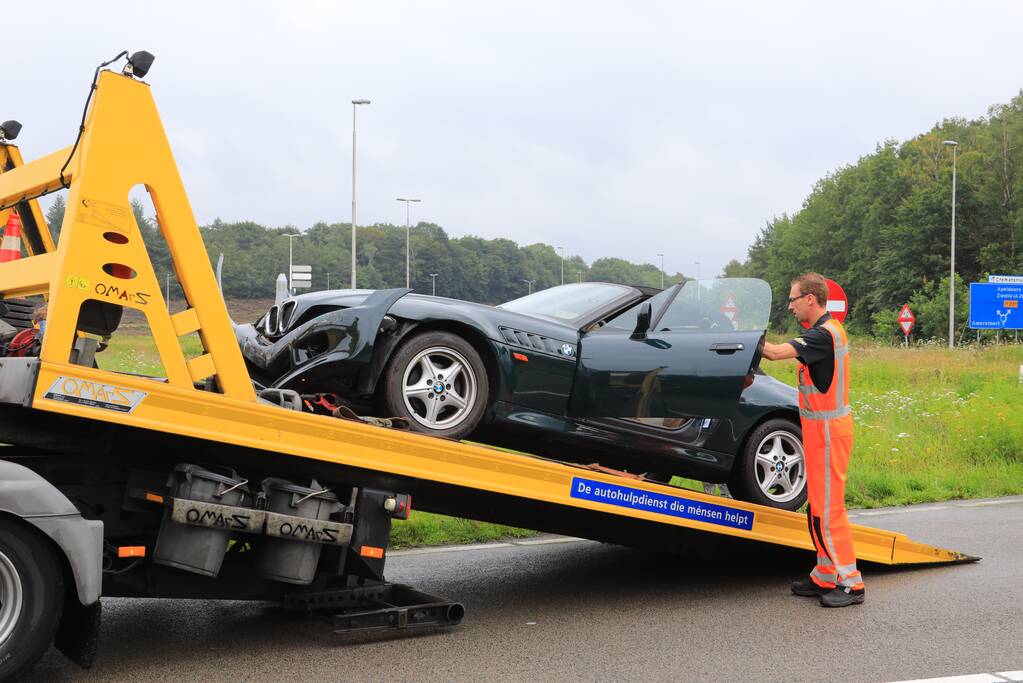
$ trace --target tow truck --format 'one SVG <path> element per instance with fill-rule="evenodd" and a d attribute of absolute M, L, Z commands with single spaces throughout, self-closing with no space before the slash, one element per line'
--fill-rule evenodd
<path fill-rule="evenodd" d="M 257 391 L 248 375 L 214 274 L 145 76 L 153 56 L 136 51 L 121 72 L 98 67 L 74 145 L 26 163 L 12 141 L 20 125 L 0 123 L 0 225 L 16 210 L 23 221 L 27 257 L 0 264 L 0 306 L 36 297 L 48 302 L 45 329 L 37 354 L 0 358 L 0 443 L 0 510 L 0 681 L 26 673 L 51 645 L 86 668 L 97 657 L 102 596 L 269 600 L 322 617 L 338 632 L 453 626 L 464 619 L 462 604 L 385 580 L 389 525 L 416 509 L 637 547 L 677 552 L 719 539 L 745 545 L 813 549 L 803 515 L 577 465 L 307 412 L 295 392 Z M 99 346 L 116 333 L 125 308 L 145 317 L 167 376 L 151 377 L 100 369 L 95 361 Z M 906 535 L 853 525 L 858 559 L 883 565 L 928 565 L 976 560 L 965 554 L 915 542 Z M 171 314 L 128 201 L 130 190 L 141 183 L 149 193 L 188 306 Z M 62 188 L 69 191 L 58 245 L 53 243 L 37 199 Z M 197 334 L 203 351 L 189 358 L 179 341 Z"/>

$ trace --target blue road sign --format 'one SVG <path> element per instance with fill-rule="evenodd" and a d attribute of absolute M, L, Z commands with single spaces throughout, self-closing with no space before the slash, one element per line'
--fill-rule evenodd
<path fill-rule="evenodd" d="M 1023 284 L 997 283 L 970 283 L 969 328 L 974 329 L 1023 329 L 1023 309 L 1020 304 L 1023 300 Z"/>

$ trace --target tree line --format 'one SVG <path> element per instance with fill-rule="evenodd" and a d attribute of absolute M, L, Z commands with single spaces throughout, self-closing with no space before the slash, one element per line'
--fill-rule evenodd
<path fill-rule="evenodd" d="M 507 238 L 487 239 L 475 236 L 450 238 L 441 226 L 421 221 L 411 229 L 410 287 L 421 293 L 432 293 L 436 274 L 436 295 L 495 305 L 562 282 L 562 258 L 553 246 L 541 243 L 522 246 Z M 226 222 L 219 219 L 199 227 L 212 265 L 224 253 L 223 284 L 225 295 L 234 298 L 273 298 L 277 274 L 288 272 L 289 242 L 285 235 L 302 235 L 293 240 L 293 263 L 312 266 L 312 290 L 348 288 L 351 280 L 351 223 L 317 223 L 301 231 L 294 226 L 268 227 L 252 221 Z M 405 226 L 379 224 L 357 227 L 357 287 L 373 289 L 405 287 Z M 616 257 L 601 258 L 588 265 L 580 256 L 567 256 L 564 261 L 564 282 L 599 281 L 659 287 L 662 281 L 661 270 L 654 264 L 638 264 Z M 130 202 L 160 282 L 171 275 L 171 296 L 181 296 L 171 269 L 171 259 L 154 215 L 138 198 Z M 66 200 L 59 195 L 47 211 L 47 222 L 56 239 L 63 220 Z M 687 279 L 681 272 L 662 276 L 665 285 Z"/>
<path fill-rule="evenodd" d="M 908 302 L 918 318 L 914 334 L 927 338 L 947 338 L 950 271 L 950 240 L 952 197 L 952 146 L 943 143 L 956 140 L 956 336 L 967 334 L 968 283 L 986 280 L 988 274 L 1020 274 L 1023 266 L 1023 90 L 1008 103 L 990 107 L 986 116 L 973 120 L 952 117 L 904 143 L 890 139 L 878 145 L 873 153 L 820 179 L 798 212 L 769 220 L 750 247 L 744 261 L 733 260 L 725 269 L 726 275 L 759 277 L 771 283 L 774 294 L 772 324 L 780 328 L 792 327 L 786 303 L 790 279 L 803 271 L 816 270 L 842 284 L 851 301 L 847 325 L 855 332 L 884 336 L 899 335 L 895 317 L 902 305 Z"/>

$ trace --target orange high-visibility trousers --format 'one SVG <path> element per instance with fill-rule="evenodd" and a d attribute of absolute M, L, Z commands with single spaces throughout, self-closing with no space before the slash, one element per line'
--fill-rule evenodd
<path fill-rule="evenodd" d="M 808 508 L 808 525 L 817 553 L 817 563 L 810 576 L 819 585 L 826 588 L 838 586 L 860 589 L 864 586 L 857 565 L 845 503 L 846 471 L 853 444 L 852 415 L 839 420 L 802 421 L 805 464 L 807 468 Z M 834 423 L 847 421 L 847 425 Z"/>
<path fill-rule="evenodd" d="M 855 589 L 863 588 L 862 577 L 856 566 L 856 558 L 845 505 L 846 472 L 853 444 L 853 419 L 848 402 L 849 371 L 848 342 L 843 328 L 836 320 L 828 320 L 822 325 L 833 337 L 835 353 L 832 383 L 826 392 L 818 391 L 811 380 L 808 368 L 800 363 L 798 371 L 800 411 L 808 492 L 808 528 L 817 552 L 817 563 L 810 575 L 815 584 L 825 588 L 844 587 Z"/>

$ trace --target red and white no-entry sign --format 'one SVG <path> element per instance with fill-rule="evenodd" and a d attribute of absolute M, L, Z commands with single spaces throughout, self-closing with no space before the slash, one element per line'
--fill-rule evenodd
<path fill-rule="evenodd" d="M 908 304 L 904 304 L 898 316 L 898 323 L 905 336 L 908 336 L 914 325 L 916 319 Z"/>
<path fill-rule="evenodd" d="M 735 302 L 735 296 L 732 294 L 728 294 L 724 303 L 721 308 L 722 313 L 732 324 L 734 329 L 738 330 L 737 308 Z"/>
<path fill-rule="evenodd" d="M 841 323 L 845 320 L 849 307 L 848 297 L 841 286 L 831 279 L 826 279 L 826 283 L 828 288 L 828 300 L 826 309 L 834 319 Z M 800 324 L 805 328 L 810 328 L 812 324 L 805 322 Z"/>

